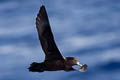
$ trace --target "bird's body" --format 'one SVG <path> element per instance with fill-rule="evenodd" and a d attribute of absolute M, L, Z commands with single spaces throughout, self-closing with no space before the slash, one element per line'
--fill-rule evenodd
<path fill-rule="evenodd" d="M 71 71 L 75 70 L 71 67 L 74 65 L 77 65 L 76 62 L 77 64 L 77 59 L 76 59 L 73 57 L 68 57 L 64 58 L 64 60 L 54 60 L 48 61 L 50 60 L 46 61 L 43 61 L 45 62 L 39 63 L 33 62 L 31 65 L 31 67 L 29 67 L 29 70 L 33 72 L 37 72 L 50 71 L 64 70 L 67 71 Z M 75 64 L 73 64 L 72 60 L 73 61 L 74 61 Z"/>
<path fill-rule="evenodd" d="M 77 70 L 75 69 L 71 66 L 78 65 L 82 67 L 78 70 L 81 72 L 84 72 L 86 70 L 87 66 L 86 64 L 82 66 L 76 58 L 72 57 L 63 57 L 57 47 L 55 43 L 54 39 L 50 26 L 46 10 L 44 5 L 42 5 L 36 19 L 36 27 L 38 32 L 38 36 L 41 44 L 42 46 L 42 48 L 45 53 L 45 58 L 44 62 L 40 63 L 34 62 L 30 65 L 29 70 L 29 71 L 36 72 L 51 71 L 63 70 L 68 71 L 70 71 Z"/>
<path fill-rule="evenodd" d="M 59 60 L 55 61 L 47 61 L 40 63 L 33 62 L 31 65 L 31 67 L 29 69 L 30 71 L 35 72 L 40 72 L 47 71 L 51 71 L 64 70 L 64 66 L 65 67 L 63 62 L 60 61 L 62 60 Z"/>

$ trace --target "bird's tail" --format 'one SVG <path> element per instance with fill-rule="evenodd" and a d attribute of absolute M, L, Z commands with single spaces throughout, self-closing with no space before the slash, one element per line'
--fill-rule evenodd
<path fill-rule="evenodd" d="M 44 64 L 43 63 L 39 63 L 33 62 L 28 69 L 29 69 L 30 72 L 43 72 L 44 70 Z"/>

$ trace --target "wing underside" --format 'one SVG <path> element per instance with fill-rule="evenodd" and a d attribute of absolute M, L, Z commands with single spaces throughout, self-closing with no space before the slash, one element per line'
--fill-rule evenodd
<path fill-rule="evenodd" d="M 59 59 L 63 59 L 63 57 L 57 47 L 55 43 L 54 39 L 50 26 L 47 14 L 45 7 L 46 6 L 42 6 L 41 5 L 40 10 L 37 16 L 36 21 L 36 25 L 37 29 L 40 42 L 42 46 L 42 48 L 45 53 L 45 60 L 52 60 L 55 59 L 53 60 Z"/>

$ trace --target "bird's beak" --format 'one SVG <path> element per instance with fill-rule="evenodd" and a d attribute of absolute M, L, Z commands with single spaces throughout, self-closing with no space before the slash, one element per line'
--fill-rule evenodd
<path fill-rule="evenodd" d="M 81 65 L 80 62 L 77 62 L 77 65 L 81 67 L 82 67 L 82 63 Z"/>
<path fill-rule="evenodd" d="M 74 70 L 81 72 L 85 72 L 88 66 L 89 65 L 85 64 L 83 65 L 78 62 L 77 61 L 77 65 L 81 67 L 78 69 L 73 68 L 76 69 Z"/>

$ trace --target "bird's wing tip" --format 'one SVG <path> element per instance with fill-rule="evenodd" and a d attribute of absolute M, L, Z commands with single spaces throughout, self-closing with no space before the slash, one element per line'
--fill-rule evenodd
<path fill-rule="evenodd" d="M 40 8 L 40 9 L 45 8 L 45 5 L 42 5 Z"/>

